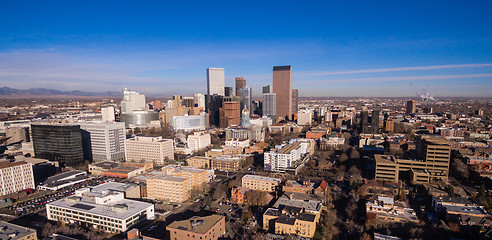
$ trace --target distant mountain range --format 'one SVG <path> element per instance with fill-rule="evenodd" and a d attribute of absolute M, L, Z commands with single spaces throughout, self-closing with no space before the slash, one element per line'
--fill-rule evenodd
<path fill-rule="evenodd" d="M 46 98 L 69 97 L 117 97 L 121 96 L 122 92 L 109 92 L 111 91 L 103 92 L 87 92 L 75 90 L 71 91 L 62 91 L 53 89 L 39 88 L 33 88 L 25 90 L 16 89 L 7 87 L 0 87 L 0 98 Z"/>

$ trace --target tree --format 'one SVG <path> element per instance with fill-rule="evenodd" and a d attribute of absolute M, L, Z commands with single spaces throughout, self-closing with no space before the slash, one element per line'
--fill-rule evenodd
<path fill-rule="evenodd" d="M 264 205 L 267 201 L 267 193 L 263 191 L 255 190 L 250 191 L 246 192 L 245 197 L 246 203 L 251 206 L 259 206 Z"/>

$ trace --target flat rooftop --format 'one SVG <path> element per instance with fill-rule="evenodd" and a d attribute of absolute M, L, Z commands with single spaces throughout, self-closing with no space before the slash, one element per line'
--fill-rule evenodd
<path fill-rule="evenodd" d="M 275 203 L 273 207 L 281 209 L 287 207 L 293 207 L 300 208 L 304 209 L 308 211 L 313 211 L 315 212 L 320 211 L 322 201 L 320 200 L 315 196 L 309 195 L 310 194 L 296 193 L 284 193 Z"/>
<path fill-rule="evenodd" d="M 244 175 L 242 179 L 248 179 L 261 181 L 274 182 L 281 182 L 281 179 L 277 178 L 266 177 L 264 176 L 255 175 L 247 174 L 248 175 Z"/>
<path fill-rule="evenodd" d="M 179 229 L 182 230 L 195 233 L 204 234 L 211 229 L 211 228 L 225 217 L 220 215 L 210 215 L 212 216 L 201 217 L 195 216 L 189 219 L 180 221 L 175 221 L 168 225 L 167 228 Z M 194 226 L 191 226 L 193 222 Z"/>
<path fill-rule="evenodd" d="M 82 212 L 95 215 L 102 216 L 115 219 L 124 220 L 144 210 L 153 205 L 149 203 L 127 199 L 123 199 L 119 201 L 113 202 L 105 205 L 92 202 L 86 197 L 82 197 L 79 202 L 71 201 L 67 197 L 47 204 L 47 206 L 51 206 L 58 207 L 75 211 Z M 116 205 L 124 205 L 128 208 L 123 211 L 116 211 L 111 207 Z"/>
<path fill-rule="evenodd" d="M 294 143 L 284 146 L 283 148 L 278 151 L 278 153 L 283 154 L 287 154 L 291 152 L 291 151 L 300 147 L 300 143 L 298 142 L 294 142 Z"/>
<path fill-rule="evenodd" d="M 35 233 L 37 232 L 33 229 L 32 229 L 17 225 L 2 221 L 0 221 L 0 239 L 10 240 L 11 239 L 21 239 L 31 234 Z"/>

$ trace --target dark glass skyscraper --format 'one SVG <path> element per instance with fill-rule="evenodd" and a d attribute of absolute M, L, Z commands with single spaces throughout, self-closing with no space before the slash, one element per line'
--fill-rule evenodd
<path fill-rule="evenodd" d="M 64 163 L 69 166 L 75 166 L 84 162 L 82 140 L 82 138 L 80 126 L 76 125 L 62 124 L 33 124 L 31 127 L 34 150 L 36 157 Z"/>

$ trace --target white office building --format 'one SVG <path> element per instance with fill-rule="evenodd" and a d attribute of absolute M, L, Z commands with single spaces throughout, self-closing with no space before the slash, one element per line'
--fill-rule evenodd
<path fill-rule="evenodd" d="M 123 161 L 125 157 L 125 123 L 121 122 L 88 122 L 79 124 L 82 131 L 82 137 L 84 144 L 85 152 L 91 155 L 88 159 L 92 159 L 93 162 L 112 161 Z"/>
<path fill-rule="evenodd" d="M 194 102 L 198 107 L 205 108 L 205 96 L 202 94 L 194 94 Z"/>
<path fill-rule="evenodd" d="M 46 208 L 48 220 L 59 221 L 73 224 L 77 224 L 108 232 L 118 233 L 126 231 L 139 222 L 146 220 L 153 220 L 155 215 L 154 210 L 154 205 L 149 203 L 126 199 L 124 197 L 124 192 L 116 190 L 121 188 L 122 183 L 109 182 L 92 188 L 85 188 L 76 190 L 74 195 L 47 204 Z"/>
<path fill-rule="evenodd" d="M 225 96 L 225 77 L 224 68 L 208 68 L 207 71 L 207 95 L 211 95 L 215 94 L 223 96 Z"/>
<path fill-rule="evenodd" d="M 101 108 L 101 110 L 102 120 L 108 122 L 114 122 L 115 120 L 115 111 L 114 107 L 104 107 L 106 108 Z"/>
<path fill-rule="evenodd" d="M 170 120 L 171 127 L 176 131 L 177 130 L 194 131 L 201 130 L 205 130 L 207 127 L 208 114 L 201 114 L 199 115 L 194 115 L 188 116 L 190 115 L 180 116 L 173 116 Z"/>
<path fill-rule="evenodd" d="M 300 110 L 299 112 L 298 110 L 297 120 L 297 124 L 303 126 L 307 125 L 311 125 L 312 121 L 313 112 L 309 110 Z"/>
<path fill-rule="evenodd" d="M 27 189 L 35 189 L 32 164 L 21 160 L 16 160 L 12 162 L 9 160 L 0 160 L 0 196 L 6 195 L 11 193 L 15 193 L 22 190 Z"/>
<path fill-rule="evenodd" d="M 157 137 L 137 136 L 130 139 L 126 139 L 125 144 L 125 151 L 126 161 L 131 162 L 152 162 L 156 165 L 164 166 L 166 158 L 170 161 L 174 160 L 174 141 L 170 139 L 164 139 L 161 137 Z"/>
<path fill-rule="evenodd" d="M 123 101 L 121 101 L 121 109 L 122 113 L 131 113 L 136 110 L 143 110 L 147 108 L 146 105 L 145 95 L 139 93 L 135 91 L 131 91 L 126 88 L 123 91 Z"/>
<path fill-rule="evenodd" d="M 187 145 L 189 150 L 192 151 L 196 151 L 207 147 L 211 145 L 211 137 L 209 133 L 201 132 L 196 132 L 192 135 L 189 135 L 187 141 Z"/>
<path fill-rule="evenodd" d="M 264 116 L 268 117 L 274 120 L 276 119 L 276 93 L 267 93 L 263 94 L 263 106 L 262 104 L 263 116 Z"/>

